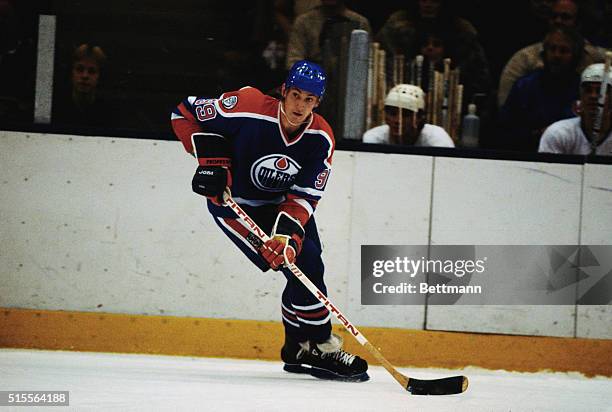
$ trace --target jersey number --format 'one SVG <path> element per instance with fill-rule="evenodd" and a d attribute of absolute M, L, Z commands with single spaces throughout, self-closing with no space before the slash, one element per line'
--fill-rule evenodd
<path fill-rule="evenodd" d="M 328 178 L 329 174 L 329 169 L 327 169 L 318 174 L 318 175 L 315 182 L 315 188 L 320 190 L 324 188 Z"/>
<path fill-rule="evenodd" d="M 215 118 L 217 113 L 213 104 L 205 104 L 207 105 L 200 106 L 196 106 L 195 109 L 196 114 L 199 121 L 204 121 L 209 120 Z"/>

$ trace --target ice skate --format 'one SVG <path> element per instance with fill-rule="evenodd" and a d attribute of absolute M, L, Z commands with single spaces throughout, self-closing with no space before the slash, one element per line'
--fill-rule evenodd
<path fill-rule="evenodd" d="M 327 341 L 320 343 L 315 343 L 310 341 L 302 342 L 297 342 L 290 337 L 286 337 L 284 346 L 281 351 L 281 358 L 285 363 L 283 370 L 293 373 L 305 373 L 321 379 L 355 382 L 360 382 L 368 380 L 369 376 L 367 373 L 368 365 L 366 361 L 358 356 L 349 353 L 341 349 L 342 345 L 342 338 L 337 335 L 332 334 Z"/>

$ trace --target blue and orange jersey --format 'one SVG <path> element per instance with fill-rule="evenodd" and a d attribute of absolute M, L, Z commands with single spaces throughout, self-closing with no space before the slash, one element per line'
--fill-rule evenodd
<path fill-rule="evenodd" d="M 332 158 L 335 145 L 333 133 L 330 126 L 320 115 L 314 113 L 299 135 L 288 137 L 280 124 L 280 101 L 251 87 L 245 87 L 237 91 L 225 93 L 218 98 L 210 98 L 191 96 L 182 101 L 174 110 L 171 117 L 174 131 L 183 144 L 187 152 L 194 154 L 191 134 L 201 132 L 219 134 L 229 141 L 231 148 L 232 195 L 237 203 L 258 206 L 273 204 L 279 205 L 279 210 L 285 211 L 301 221 L 305 225 L 322 196 L 332 168 Z M 225 208 L 208 207 L 214 215 L 223 216 Z"/>

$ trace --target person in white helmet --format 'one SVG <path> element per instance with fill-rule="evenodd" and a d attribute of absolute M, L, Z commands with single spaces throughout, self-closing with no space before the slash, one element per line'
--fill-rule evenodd
<path fill-rule="evenodd" d="M 602 110 L 599 109 L 598 101 L 600 97 L 601 83 L 604 78 L 604 63 L 597 63 L 589 66 L 582 72 L 580 83 L 580 99 L 577 103 L 576 110 L 579 117 L 558 121 L 550 125 L 543 134 L 539 145 L 539 152 L 582 155 L 593 154 L 603 156 L 612 156 L 612 70 L 608 70 L 606 98 Z M 593 133 L 594 126 L 598 115 L 601 115 L 599 133 Z"/>
<path fill-rule="evenodd" d="M 453 141 L 444 129 L 438 126 L 425 123 L 425 103 L 423 90 L 417 86 L 405 84 L 398 84 L 391 89 L 385 99 L 385 124 L 373 128 L 366 131 L 363 136 L 363 143 L 387 144 L 420 146 L 455 147 Z"/>

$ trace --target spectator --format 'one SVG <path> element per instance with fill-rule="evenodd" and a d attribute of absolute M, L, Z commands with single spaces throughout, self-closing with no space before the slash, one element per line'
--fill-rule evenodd
<path fill-rule="evenodd" d="M 422 32 L 420 36 L 419 35 L 418 48 L 420 54 L 424 56 L 425 66 L 427 67 L 429 63 L 433 63 L 439 69 L 445 57 L 451 57 L 449 49 L 450 41 L 445 31 L 438 31 L 433 30 Z"/>
<path fill-rule="evenodd" d="M 321 5 L 321 0 L 287 0 L 293 3 L 294 15 L 296 17 L 309 11 L 316 7 Z"/>
<path fill-rule="evenodd" d="M 320 6 L 296 17 L 289 39 L 287 54 L 287 67 L 302 59 L 314 61 L 326 67 L 328 75 L 326 98 L 322 100 L 321 104 L 318 109 L 319 114 L 325 117 L 334 130 L 341 128 L 342 117 L 341 112 L 343 101 L 340 96 L 342 89 L 341 77 L 346 69 L 339 57 L 342 53 L 341 45 L 346 44 L 353 29 L 362 29 L 371 33 L 370 25 L 367 18 L 347 8 L 343 0 L 322 0 Z"/>
<path fill-rule="evenodd" d="M 54 97 L 52 119 L 53 125 L 60 126 L 95 128 L 112 128 L 133 129 L 141 131 L 151 131 L 155 129 L 140 107 L 133 105 L 129 100 L 117 97 L 112 100 L 106 97 L 100 86 L 103 82 L 107 58 L 106 54 L 100 46 L 88 43 L 83 43 L 74 49 L 70 71 L 70 86 L 69 90 L 58 92 L 59 96 Z M 129 113 L 119 108 L 131 106 Z"/>
<path fill-rule="evenodd" d="M 103 71 L 107 58 L 101 47 L 85 43 L 75 48 L 73 53 L 70 77 L 71 81 L 70 96 L 62 96 L 54 101 L 52 122 L 57 125 L 70 126 L 82 126 L 107 127 L 115 122 L 116 118 L 112 111 L 112 106 L 99 96 L 98 90 Z"/>
<path fill-rule="evenodd" d="M 471 84 L 471 89 L 464 91 L 464 100 L 466 104 L 472 101 L 475 93 L 489 93 L 490 79 L 488 64 L 484 51 L 477 38 L 477 31 L 469 21 L 455 15 L 451 9 L 451 2 L 447 0 L 412 0 L 406 9 L 395 12 L 390 16 L 376 36 L 377 40 L 381 43 L 381 47 L 387 51 L 389 56 L 396 54 L 403 54 L 409 63 L 417 54 L 422 53 L 423 41 L 427 33 L 431 33 L 439 39 L 444 39 L 446 52 L 451 56 L 454 65 L 462 68 L 467 73 L 463 74 L 461 80 Z M 467 82 L 466 78 L 473 78 Z"/>
<path fill-rule="evenodd" d="M 272 13 L 274 23 L 284 34 L 286 40 L 289 36 L 295 17 L 305 13 L 315 8 L 320 5 L 320 0 L 273 0 L 273 13 Z"/>
<path fill-rule="evenodd" d="M 545 37 L 543 44 L 543 59 L 544 67 L 522 77 L 517 80 L 499 113 L 500 133 L 504 145 L 511 149 L 533 152 L 537 150 L 542 133 L 551 123 L 563 119 L 574 117 L 573 106 L 577 99 L 580 80 L 580 74 L 577 68 L 584 49 L 584 39 L 575 29 L 563 26 L 555 26 Z"/>
<path fill-rule="evenodd" d="M 397 11 L 390 16 L 376 35 L 376 39 L 381 43 L 381 47 L 391 53 L 401 53 L 407 55 L 414 55 L 417 47 L 416 42 L 418 30 L 424 26 L 433 26 L 446 27 L 448 32 L 465 34 L 476 36 L 477 32 L 473 25 L 468 21 L 455 15 L 451 12 L 449 0 L 411 0 L 405 9 Z"/>
<path fill-rule="evenodd" d="M 373 128 L 363 133 L 363 143 L 391 144 L 398 145 L 423 146 L 454 147 L 453 141 L 443 128 L 425 123 L 425 103 L 423 90 L 417 86 L 404 84 L 399 84 L 392 88 L 385 99 L 385 124 Z"/>
<path fill-rule="evenodd" d="M 423 85 L 429 85 L 429 63 L 433 63 L 436 70 L 440 72 L 444 72 L 444 66 L 443 62 L 445 58 L 451 58 L 451 69 L 459 68 L 460 82 L 464 87 L 464 106 L 466 107 L 473 99 L 474 95 L 478 93 L 487 94 L 489 91 L 490 77 L 486 60 L 479 60 L 478 56 L 485 56 L 477 53 L 469 55 L 468 59 L 464 59 L 460 52 L 461 46 L 457 44 L 456 39 L 447 31 L 441 27 L 431 26 L 421 31 L 417 37 L 417 46 L 418 54 L 424 55 L 424 61 L 422 73 L 422 77 Z M 480 111 L 485 111 L 483 106 Z"/>
<path fill-rule="evenodd" d="M 515 53 L 504 67 L 501 76 L 498 91 L 498 106 L 501 107 L 505 102 L 512 87 L 517 79 L 539 68 L 543 67 L 542 55 L 543 51 L 543 42 L 538 42 L 522 49 Z M 576 0 L 556 0 L 552 7 L 551 14 L 549 21 L 549 26 L 557 25 L 561 25 L 575 28 L 580 30 L 581 18 L 581 10 Z M 580 62 L 577 69 L 582 70 L 587 66 L 596 62 L 602 62 L 604 58 L 604 50 L 593 46 L 585 40 L 584 51 Z"/>
<path fill-rule="evenodd" d="M 323 63 L 323 56 L 322 51 L 324 41 L 330 37 L 333 30 L 333 26 L 342 26 L 340 31 L 345 32 L 349 35 L 353 29 L 362 29 L 371 33 L 371 28 L 367 18 L 354 12 L 347 8 L 343 0 L 322 0 L 321 5 L 297 17 L 294 23 L 290 34 L 287 55 L 286 67 L 289 68 L 297 61 L 304 59 L 312 60 L 318 63 Z"/>
<path fill-rule="evenodd" d="M 601 83 L 603 79 L 604 67 L 602 63 L 589 65 L 582 73 L 580 84 L 580 99 L 577 106 L 578 117 L 558 121 L 549 126 L 545 131 L 540 142 L 539 152 L 582 155 L 593 154 L 607 156 L 612 156 L 612 75 L 609 71 L 607 82 L 607 97 L 603 109 L 600 131 L 597 136 L 597 141 L 593 141 L 593 128 L 598 111 L 598 105 Z"/>
<path fill-rule="evenodd" d="M 256 76 L 260 87 L 265 93 L 280 97 L 280 85 L 286 75 L 287 50 L 289 37 L 295 17 L 313 9 L 320 4 L 318 0 L 302 0 L 298 1 L 288 0 L 267 0 L 256 3 L 256 17 L 254 21 L 254 39 L 258 45 L 258 49 L 265 66 L 266 70 Z M 253 59 L 247 51 L 245 56 L 247 60 L 246 65 L 251 65 Z M 249 73 L 251 83 L 253 73 Z"/>

